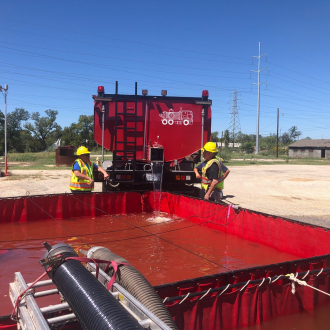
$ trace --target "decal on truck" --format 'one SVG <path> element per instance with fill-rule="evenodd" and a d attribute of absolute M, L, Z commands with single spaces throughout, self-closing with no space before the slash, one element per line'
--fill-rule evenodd
<path fill-rule="evenodd" d="M 180 111 L 174 113 L 173 109 L 171 109 L 169 111 L 165 111 L 158 115 L 163 119 L 161 121 L 163 125 L 171 125 L 175 124 L 177 125 L 181 125 L 183 124 L 185 126 L 194 124 L 193 123 L 193 112 L 190 110 L 183 110 L 180 107 Z"/>

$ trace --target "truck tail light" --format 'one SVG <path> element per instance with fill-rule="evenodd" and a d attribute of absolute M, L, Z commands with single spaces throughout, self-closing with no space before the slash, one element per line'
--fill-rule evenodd
<path fill-rule="evenodd" d="M 176 175 L 176 180 L 180 180 L 181 178 L 181 176 L 180 175 Z"/>
<path fill-rule="evenodd" d="M 187 181 L 190 181 L 191 180 L 191 176 L 189 175 L 187 175 L 186 178 Z"/>
<path fill-rule="evenodd" d="M 185 175 L 182 175 L 181 178 L 181 180 L 185 180 L 186 179 Z"/>

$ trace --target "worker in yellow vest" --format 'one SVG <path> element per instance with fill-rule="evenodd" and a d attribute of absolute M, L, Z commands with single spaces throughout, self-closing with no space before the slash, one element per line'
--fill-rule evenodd
<path fill-rule="evenodd" d="M 202 187 L 201 193 L 201 197 L 208 200 L 220 201 L 223 197 L 224 180 L 230 172 L 228 168 L 223 165 L 221 158 L 217 157 L 218 150 L 214 142 L 207 142 L 202 150 L 205 161 L 198 166 L 193 169 L 198 179 L 202 179 L 201 187 Z M 199 174 L 198 170 L 202 170 L 202 175 Z"/>
<path fill-rule="evenodd" d="M 94 180 L 93 171 L 96 170 L 104 174 L 104 179 L 109 178 L 109 174 L 102 168 L 94 163 L 90 161 L 90 152 L 86 147 L 82 146 L 77 149 L 77 155 L 79 158 L 75 160 L 72 166 L 72 171 L 70 183 L 69 188 L 72 193 L 80 193 L 91 192 L 94 188 Z"/>

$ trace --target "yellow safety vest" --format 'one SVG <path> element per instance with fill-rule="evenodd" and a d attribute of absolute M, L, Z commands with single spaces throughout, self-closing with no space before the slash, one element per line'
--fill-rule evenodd
<path fill-rule="evenodd" d="M 202 189 L 207 190 L 211 184 L 212 182 L 212 180 L 208 179 L 206 175 L 206 172 L 208 168 L 210 168 L 213 163 L 217 163 L 219 169 L 218 174 L 218 181 L 220 181 L 218 184 L 216 185 L 216 189 L 218 189 L 222 190 L 224 187 L 224 182 L 223 180 L 221 181 L 220 182 L 222 175 L 223 177 L 223 172 L 221 168 L 221 160 L 217 157 L 215 157 L 207 162 L 205 166 L 203 167 L 202 172 L 202 180 L 201 185 Z"/>
<path fill-rule="evenodd" d="M 94 186 L 92 188 L 89 180 L 79 179 L 74 173 L 73 167 L 76 161 L 77 162 L 78 162 L 80 168 L 80 172 L 85 175 L 89 177 L 93 180 L 94 180 L 93 175 L 93 164 L 90 160 L 88 164 L 89 166 L 88 168 L 85 163 L 80 159 L 78 159 L 73 163 L 72 168 L 72 173 L 70 182 L 69 189 L 74 190 L 85 191 L 89 191 L 94 190 Z"/>

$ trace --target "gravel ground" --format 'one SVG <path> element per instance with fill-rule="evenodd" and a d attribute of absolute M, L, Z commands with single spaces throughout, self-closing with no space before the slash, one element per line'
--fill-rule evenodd
<path fill-rule="evenodd" d="M 330 228 L 330 173 L 329 166 L 295 165 L 252 165 L 250 166 L 234 166 L 230 168 L 230 174 L 226 180 L 224 193 L 226 201 L 249 209 L 298 220 Z M 28 191 L 31 195 L 54 194 L 69 192 L 68 186 L 70 178 L 70 170 L 11 170 L 12 176 L 0 178 L 1 185 L 0 198 L 8 197 L 25 196 Z M 95 183 L 95 192 L 102 192 L 102 183 Z"/>
<path fill-rule="evenodd" d="M 242 207 L 288 218 L 302 221 L 330 228 L 330 205 L 329 201 L 330 193 L 330 171 L 329 166 L 297 165 L 269 165 L 257 166 L 237 166 L 230 168 L 230 173 L 225 182 L 224 196 L 226 196 L 226 200 Z"/>

